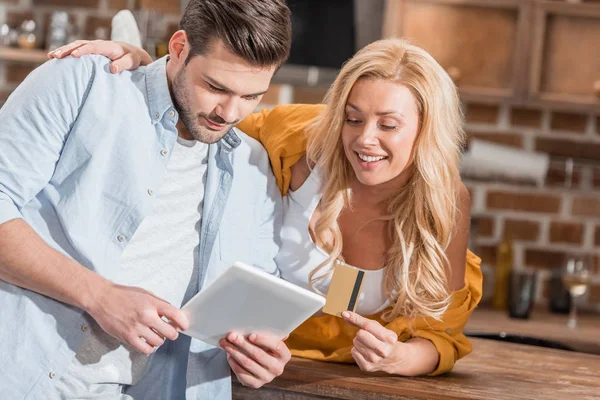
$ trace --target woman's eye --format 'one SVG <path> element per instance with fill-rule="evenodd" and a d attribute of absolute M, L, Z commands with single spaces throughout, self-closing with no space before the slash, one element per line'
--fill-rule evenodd
<path fill-rule="evenodd" d="M 360 120 L 353 119 L 347 118 L 346 121 L 349 125 L 356 125 L 360 123 Z"/>
<path fill-rule="evenodd" d="M 385 131 L 392 131 L 398 128 L 397 127 L 397 126 L 384 125 L 380 125 L 380 128 Z"/>

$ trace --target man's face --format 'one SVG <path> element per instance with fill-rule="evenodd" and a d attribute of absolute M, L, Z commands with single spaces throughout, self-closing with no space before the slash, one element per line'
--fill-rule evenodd
<path fill-rule="evenodd" d="M 187 65 L 182 62 L 172 81 L 171 89 L 175 106 L 183 123 L 193 138 L 203 143 L 214 143 L 220 140 L 230 128 L 238 123 L 254 110 L 267 90 L 275 70 L 276 66 L 260 68 L 252 65 L 230 52 L 220 40 L 216 40 L 207 54 L 193 57 Z"/>

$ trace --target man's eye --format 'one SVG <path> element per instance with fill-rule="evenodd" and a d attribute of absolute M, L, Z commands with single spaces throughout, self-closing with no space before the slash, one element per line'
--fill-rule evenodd
<path fill-rule="evenodd" d="M 259 95 L 250 95 L 242 97 L 247 100 L 251 100 L 249 101 L 255 100 L 259 98 Z"/>
<path fill-rule="evenodd" d="M 214 86 L 209 83 L 208 84 L 208 85 L 210 89 L 211 90 L 215 92 L 221 93 L 225 91 L 224 90 L 215 86 Z"/>

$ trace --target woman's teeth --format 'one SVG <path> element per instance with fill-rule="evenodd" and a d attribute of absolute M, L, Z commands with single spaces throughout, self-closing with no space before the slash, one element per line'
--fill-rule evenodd
<path fill-rule="evenodd" d="M 367 162 L 372 162 L 379 161 L 387 157 L 383 156 L 371 156 L 365 155 L 358 153 L 359 158 L 364 161 Z"/>

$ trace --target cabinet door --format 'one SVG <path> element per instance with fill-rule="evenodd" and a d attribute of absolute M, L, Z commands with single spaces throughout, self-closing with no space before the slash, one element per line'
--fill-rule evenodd
<path fill-rule="evenodd" d="M 533 57 L 531 67 L 530 94 L 532 99 L 553 105 L 570 107 L 574 105 L 595 110 L 600 106 L 600 5 L 540 2 L 535 5 L 534 14 Z"/>
<path fill-rule="evenodd" d="M 384 37 L 397 36 L 406 38 L 428 51 L 448 72 L 457 84 L 463 98 L 501 99 L 521 97 L 526 91 L 524 76 L 527 71 L 523 68 L 527 39 L 526 25 L 531 3 L 517 0 L 387 0 L 383 33 Z"/>

